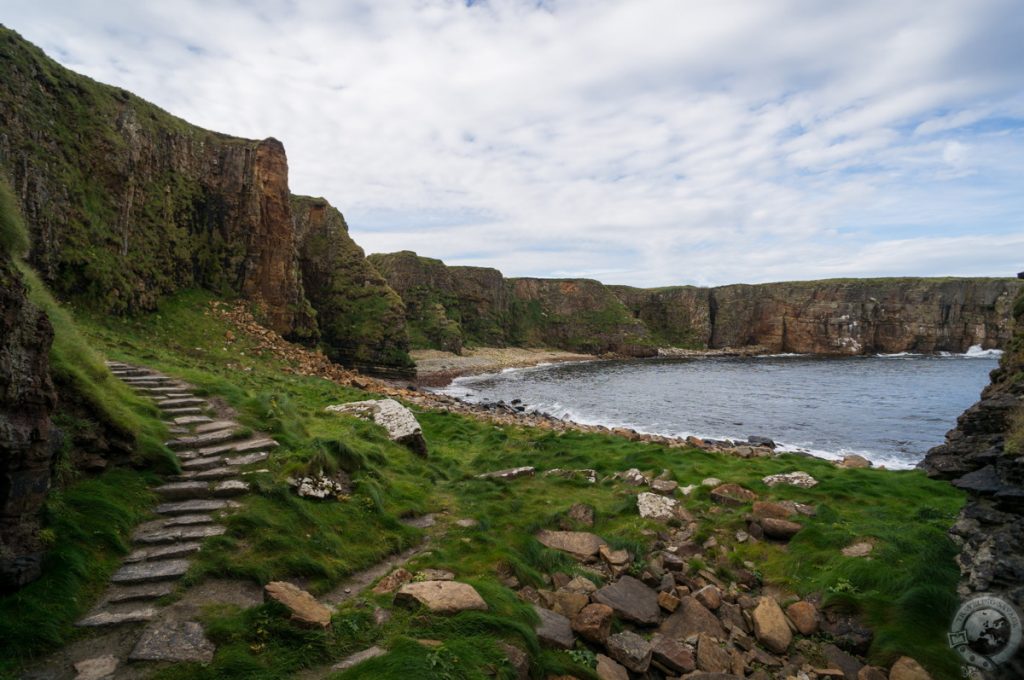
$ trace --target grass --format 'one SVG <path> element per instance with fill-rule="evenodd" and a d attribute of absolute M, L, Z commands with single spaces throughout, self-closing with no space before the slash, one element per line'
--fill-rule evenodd
<path fill-rule="evenodd" d="M 272 604 L 245 610 L 221 607 L 207 612 L 204 619 L 219 651 L 209 667 L 177 666 L 161 671 L 161 678 L 286 678 L 305 668 L 325 666 L 376 643 L 390 653 L 337 676 L 343 678 L 452 678 L 513 677 L 498 644 L 506 641 L 530 652 L 534 677 L 563 673 L 591 679 L 587 653 L 540 651 L 532 630 L 533 612 L 499 582 L 498 571 L 513 573 L 522 583 L 541 588 L 552 572 L 581 573 L 576 562 L 537 543 L 536 529 L 557 527 L 572 502 L 590 503 L 597 510 L 594 531 L 615 545 L 641 553 L 659 526 L 635 514 L 636 488 L 606 480 L 595 484 L 540 475 L 508 481 L 474 479 L 479 472 L 522 465 L 550 468 L 595 468 L 602 477 L 633 466 L 654 473 L 667 469 L 683 486 L 713 476 L 746 486 L 765 499 L 789 499 L 814 504 L 819 510 L 787 547 L 770 544 L 735 545 L 732 537 L 750 508 L 724 509 L 711 503 L 706 489 L 698 489 L 683 502 L 699 519 L 701 538 L 714 536 L 726 553 L 705 552 L 702 564 L 725 575 L 751 560 L 765 579 L 802 595 L 818 593 L 837 604 L 857 610 L 872 623 L 876 636 L 869 658 L 883 665 L 902 653 L 918 659 L 938 678 L 953 678 L 957 666 L 944 638 L 958 574 L 952 559 L 955 550 L 945 534 L 963 501 L 961 493 L 920 473 L 838 469 L 826 461 L 789 456 L 749 460 L 633 442 L 610 436 L 494 425 L 458 414 L 418 412 L 431 455 L 424 459 L 387 440 L 372 423 L 324 413 L 327 404 L 366 398 L 367 394 L 323 380 L 289 374 L 287 362 L 259 351 L 243 333 L 227 344 L 228 325 L 207 311 L 211 297 L 192 291 L 166 301 L 157 313 L 133 319 L 81 317 L 86 337 L 112 357 L 142 363 L 184 378 L 234 406 L 247 426 L 272 433 L 282 444 L 252 479 L 257 490 L 229 520 L 227 535 L 209 541 L 186 579 L 193 583 L 215 575 L 265 582 L 277 578 L 294 580 L 317 594 L 335 586 L 346 576 L 420 540 L 422 533 L 399 522 L 405 516 L 435 512 L 445 527 L 406 568 L 444 568 L 475 586 L 490 606 L 489 611 L 441 617 L 393 606 L 389 596 L 363 595 L 339 607 L 328 632 L 303 631 L 292 627 Z M 299 500 L 285 484 L 287 475 L 318 469 L 347 471 L 353 481 L 353 492 L 339 503 Z M 764 486 L 762 476 L 796 469 L 805 470 L 821 481 L 812 489 Z M 843 558 L 841 548 L 859 539 L 870 539 L 877 545 L 870 559 Z M 391 620 L 379 628 L 370 621 L 375 606 L 390 610 Z M 451 522 L 466 516 L 478 520 L 476 527 L 460 528 Z M 441 640 L 440 647 L 425 646 L 417 640 Z"/>
<path fill-rule="evenodd" d="M 27 231 L 19 210 L 17 200 L 7 181 L 0 177 L 0 255 L 9 255 L 15 257 L 22 257 L 27 253 L 29 246 Z"/>

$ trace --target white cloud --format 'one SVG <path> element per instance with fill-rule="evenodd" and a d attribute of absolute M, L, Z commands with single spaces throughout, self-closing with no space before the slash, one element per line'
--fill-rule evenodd
<path fill-rule="evenodd" d="M 136 92 L 198 125 L 251 137 L 277 136 L 288 148 L 293 191 L 324 195 L 346 213 L 356 238 L 369 252 L 407 248 L 454 263 L 495 265 L 510 275 L 579 275 L 641 285 L 892 274 L 1006 274 L 1016 270 L 1007 244 L 1024 232 L 1022 192 L 1024 57 L 1024 10 L 1011 0 L 937 0 L 928 4 L 879 0 L 835 3 L 645 0 L 536 2 L 500 0 L 470 6 L 451 0 L 348 2 L 63 2 L 41 0 L 10 6 L 4 21 L 72 68 Z"/>

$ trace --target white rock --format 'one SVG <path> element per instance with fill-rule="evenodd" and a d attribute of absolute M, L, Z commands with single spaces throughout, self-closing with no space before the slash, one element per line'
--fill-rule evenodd
<path fill-rule="evenodd" d="M 426 445 L 422 435 L 422 430 L 413 413 L 407 408 L 393 399 L 369 400 L 329 406 L 325 408 L 328 412 L 354 415 L 361 418 L 372 420 L 386 430 L 390 439 L 403 444 L 420 454 L 426 455 Z"/>
<path fill-rule="evenodd" d="M 819 482 L 809 474 L 802 471 L 795 471 L 788 473 L 771 475 L 764 477 L 762 481 L 770 487 L 782 484 L 795 486 L 805 488 L 811 488 Z"/>
<path fill-rule="evenodd" d="M 678 509 L 679 503 L 675 499 L 654 493 L 643 492 L 639 494 L 637 498 L 637 505 L 639 513 L 642 518 L 660 520 L 664 521 L 679 517 Z"/>
<path fill-rule="evenodd" d="M 711 477 L 704 479 L 701 483 L 702 486 L 715 488 L 713 487 L 721 486 L 724 482 L 718 478 Z"/>

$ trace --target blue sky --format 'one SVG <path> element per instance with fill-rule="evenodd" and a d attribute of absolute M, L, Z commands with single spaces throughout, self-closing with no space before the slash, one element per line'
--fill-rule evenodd
<path fill-rule="evenodd" d="M 535 0 L 380 0 L 356 2 L 185 0 L 146 2 L 8 0 L 0 19 L 72 69 L 131 90 L 195 124 L 248 138 L 279 137 L 287 146 L 293 192 L 324 195 L 345 213 L 355 239 L 371 253 L 409 249 L 456 264 L 488 265 L 519 276 L 582 276 L 631 285 L 717 284 L 848 276 L 941 275 L 1011 275 L 1024 268 L 1024 7 L 1018 0 L 857 1 Z"/>

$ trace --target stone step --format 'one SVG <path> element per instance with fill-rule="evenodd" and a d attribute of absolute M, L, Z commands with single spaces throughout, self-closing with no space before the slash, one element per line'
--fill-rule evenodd
<path fill-rule="evenodd" d="M 172 582 L 158 582 L 135 585 L 121 586 L 113 586 L 104 594 L 103 604 L 116 604 L 124 602 L 157 599 L 170 594 L 174 591 L 175 587 Z"/>
<path fill-rule="evenodd" d="M 209 446 L 207 445 L 217 444 L 241 437 L 245 431 L 240 426 L 236 426 L 226 429 L 221 429 L 191 436 L 181 437 L 165 442 L 165 445 L 172 449 L 182 449 Z"/>
<path fill-rule="evenodd" d="M 230 420 L 219 420 L 215 421 L 199 424 L 193 429 L 196 434 L 204 434 L 224 430 L 241 429 L 242 426 L 237 422 Z"/>
<path fill-rule="evenodd" d="M 232 467 L 227 467 L 223 466 L 209 469 L 186 471 L 179 475 L 175 475 L 169 479 L 176 481 L 205 480 L 217 480 L 234 477 L 238 474 L 238 470 Z"/>
<path fill-rule="evenodd" d="M 168 409 L 174 409 L 186 407 L 200 407 L 209 405 L 205 400 L 195 397 L 172 399 L 159 400 L 157 403 L 158 407 L 166 412 L 171 413 Z M 180 414 L 180 412 L 175 412 L 175 414 Z"/>
<path fill-rule="evenodd" d="M 133 584 L 163 581 L 178 579 L 188 571 L 191 562 L 185 559 L 173 559 L 151 562 L 142 562 L 124 565 L 112 576 L 111 581 L 117 584 Z"/>
<path fill-rule="evenodd" d="M 184 471 L 197 471 L 213 469 L 224 465 L 224 458 L 221 456 L 213 456 L 194 458 L 187 458 L 184 456 L 178 456 L 185 459 L 181 466 Z"/>
<path fill-rule="evenodd" d="M 185 557 L 199 551 L 201 547 L 201 543 L 197 542 L 185 542 L 183 543 L 174 543 L 167 545 L 159 545 L 155 547 L 149 547 L 134 549 L 123 561 L 127 564 L 139 562 L 148 562 Z"/>
<path fill-rule="evenodd" d="M 173 424 L 180 426 L 187 426 L 210 423 L 214 421 L 210 417 L 203 415 L 188 415 L 184 416 L 180 416 L 173 419 Z"/>
<path fill-rule="evenodd" d="M 226 498 L 238 496 L 247 493 L 250 489 L 250 484 L 237 479 L 227 479 L 214 484 L 212 491 L 213 495 L 218 498 Z"/>
<path fill-rule="evenodd" d="M 198 452 L 199 456 L 211 456 L 219 454 L 224 454 L 232 452 L 237 453 L 246 453 L 258 451 L 263 451 L 278 447 L 279 445 L 275 440 L 265 437 L 254 437 L 249 439 L 237 441 L 217 446 L 200 448 Z"/>
<path fill-rule="evenodd" d="M 173 417 L 193 415 L 199 415 L 203 413 L 205 409 L 198 407 L 181 407 L 179 408 L 166 408 L 162 409 L 163 413 L 169 416 Z"/>
<path fill-rule="evenodd" d="M 129 379 L 122 379 L 128 386 L 139 392 L 144 388 L 149 388 L 162 386 L 167 383 L 167 379 L 159 378 L 133 378 Z"/>
<path fill-rule="evenodd" d="M 209 524 L 205 525 L 167 527 L 153 531 L 137 532 L 132 535 L 133 542 L 138 544 L 149 545 L 181 542 L 207 538 L 224 534 L 227 528 L 222 525 Z"/>
<path fill-rule="evenodd" d="M 176 383 L 174 384 L 156 387 L 150 387 L 140 388 L 139 391 L 155 396 L 161 395 L 165 396 L 170 394 L 179 393 L 187 393 L 191 391 L 190 387 L 181 383 Z"/>
<path fill-rule="evenodd" d="M 150 621 L 157 616 L 157 609 L 151 605 L 136 603 L 128 603 L 119 606 L 114 605 L 95 611 L 76 623 L 76 627 L 98 627 L 111 626 L 128 623 L 137 623 Z"/>
<path fill-rule="evenodd" d="M 229 507 L 229 502 L 224 500 L 190 500 L 186 501 L 164 503 L 157 506 L 155 510 L 157 514 L 172 516 L 177 515 L 187 515 L 191 514 L 213 512 L 225 509 Z"/>
<path fill-rule="evenodd" d="M 267 452 L 258 452 L 239 456 L 229 457 L 224 457 L 223 462 L 229 466 L 242 466 L 264 461 L 270 456 Z"/>
<path fill-rule="evenodd" d="M 111 372 L 116 376 L 122 379 L 137 377 L 147 377 L 153 375 L 152 371 L 135 367 L 110 367 Z"/>
<path fill-rule="evenodd" d="M 170 393 L 165 393 L 157 396 L 149 395 L 150 397 L 155 399 L 159 402 L 165 400 L 173 400 L 189 398 L 193 398 L 196 396 L 188 391 L 177 390 L 177 391 Z"/>
<path fill-rule="evenodd" d="M 213 523 L 214 517 L 208 514 L 198 514 L 177 515 L 164 520 L 164 526 L 168 527 L 173 526 L 187 526 Z"/>
<path fill-rule="evenodd" d="M 162 500 L 185 500 L 193 498 L 208 498 L 211 494 L 211 490 L 208 483 L 201 481 L 185 481 L 181 482 L 173 482 L 161 485 L 152 489 Z"/>

